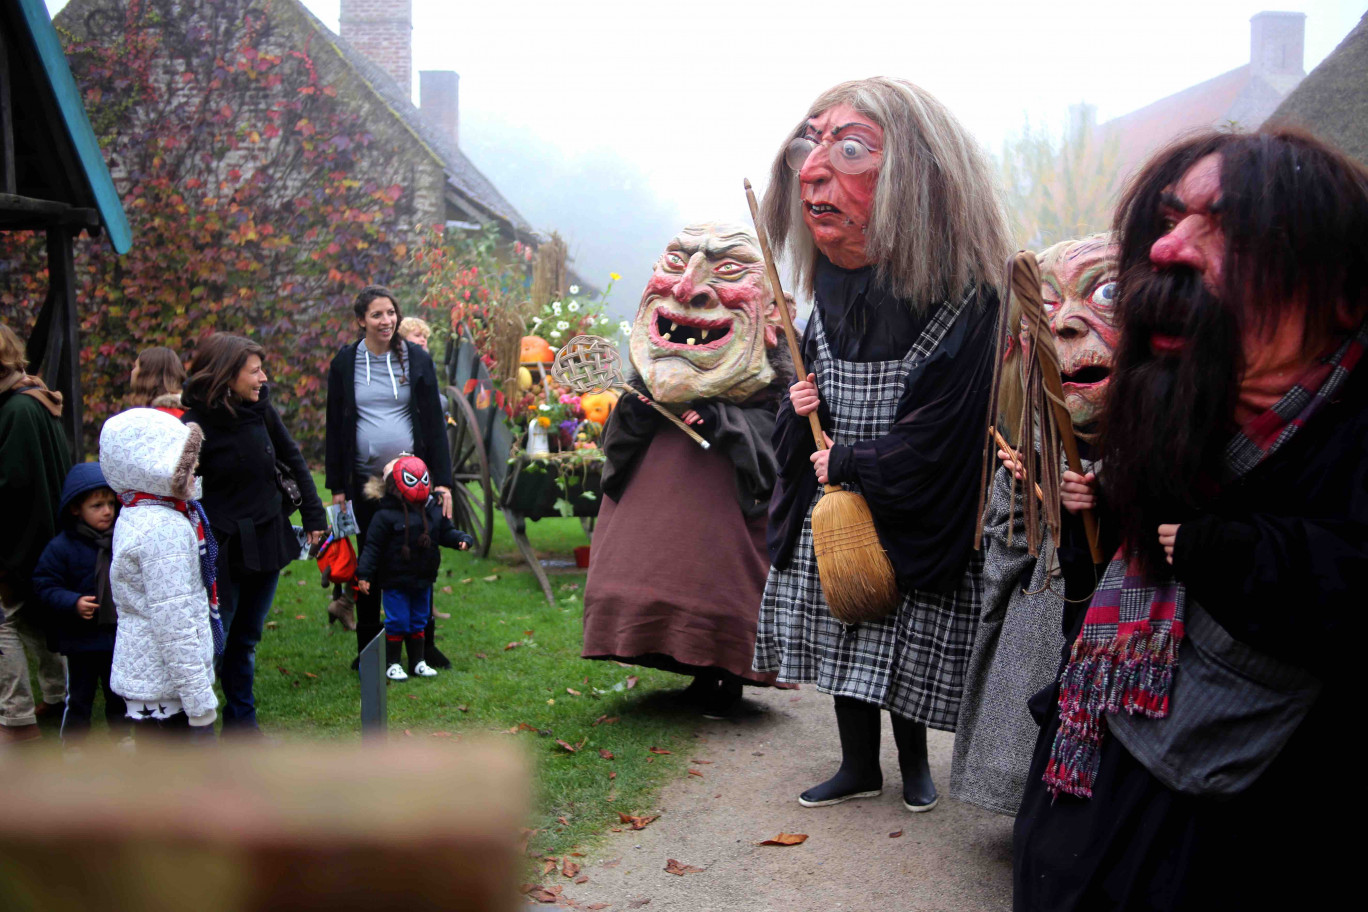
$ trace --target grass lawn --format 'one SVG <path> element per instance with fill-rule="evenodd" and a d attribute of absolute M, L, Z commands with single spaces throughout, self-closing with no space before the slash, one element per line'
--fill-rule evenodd
<path fill-rule="evenodd" d="M 538 830 L 529 843 L 529 853 L 556 855 L 584 845 L 619 822 L 617 813 L 650 814 L 658 786 L 681 771 L 697 716 L 673 707 L 665 692 L 681 688 L 688 680 L 673 674 L 580 659 L 583 573 L 552 576 L 558 604 L 549 606 L 531 574 L 516 566 L 520 560 L 506 526 L 496 513 L 494 544 L 486 561 L 445 549 L 435 596 L 436 609 L 453 615 L 437 621 L 437 642 L 454 666 L 435 678 L 390 683 L 388 693 L 390 738 L 448 738 L 467 732 L 504 732 L 524 724 L 532 728 L 512 735 L 529 751 L 535 772 L 535 817 L 527 825 Z M 273 611 L 257 654 L 256 693 L 260 725 L 268 734 L 351 740 L 359 737 L 359 682 L 348 666 L 355 653 L 355 635 L 326 622 L 331 589 L 322 588 L 314 564 L 297 562 L 283 571 Z M 569 559 L 572 548 L 587 541 L 577 519 L 551 519 L 529 524 L 529 536 L 538 551 Z M 652 754 L 653 746 L 673 753 Z M 558 740 L 577 748 L 572 754 Z"/>

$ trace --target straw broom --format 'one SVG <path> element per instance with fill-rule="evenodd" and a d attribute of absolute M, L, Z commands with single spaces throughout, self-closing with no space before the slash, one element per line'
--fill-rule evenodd
<path fill-rule="evenodd" d="M 893 568 L 879 540 L 868 504 L 861 494 L 828 483 L 813 509 L 811 519 L 815 554 L 823 593 L 831 614 L 843 623 L 854 624 L 879 619 L 891 613 L 901 600 Z M 758 213 L 758 207 L 750 182 L 746 178 L 744 186 L 773 293 L 778 302 L 794 367 L 801 379 L 807 375 L 776 267 Z M 822 451 L 827 448 L 816 410 L 808 415 L 816 447 Z"/>

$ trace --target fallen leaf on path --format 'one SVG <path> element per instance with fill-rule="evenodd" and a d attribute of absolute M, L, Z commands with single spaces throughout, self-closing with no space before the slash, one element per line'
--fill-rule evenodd
<path fill-rule="evenodd" d="M 807 834 L 793 834 L 781 832 L 776 837 L 759 842 L 757 845 L 766 846 L 790 846 L 802 844 L 809 838 Z"/>
<path fill-rule="evenodd" d="M 545 861 L 543 867 L 543 877 L 556 869 L 558 864 L 557 859 L 552 858 Z"/>
<path fill-rule="evenodd" d="M 482 581 L 487 582 L 493 582 L 498 580 L 499 576 L 497 574 L 484 577 L 482 577 Z"/>
<path fill-rule="evenodd" d="M 617 777 L 617 773 L 614 771 L 610 771 L 609 776 L 610 781 L 615 779 Z"/>
<path fill-rule="evenodd" d="M 629 901 L 628 906 L 631 908 L 638 908 L 646 905 L 651 902 L 651 898 L 642 898 L 644 899 L 633 900 Z"/>
<path fill-rule="evenodd" d="M 405 696 L 410 699 L 413 700 L 417 700 L 420 698 L 416 695 L 412 694 L 406 694 Z"/>
<path fill-rule="evenodd" d="M 504 648 L 504 651 L 508 651 L 519 647 L 523 644 L 518 641 L 508 643 Z"/>
<path fill-rule="evenodd" d="M 639 830 L 643 829 L 653 821 L 658 819 L 659 815 L 652 815 L 648 816 L 644 815 L 639 816 L 629 815 L 622 812 L 618 812 L 618 816 L 623 824 L 630 824 L 632 830 Z"/>
<path fill-rule="evenodd" d="M 616 858 L 602 862 L 598 867 L 609 868 L 617 867 L 621 860 L 621 856 Z"/>
<path fill-rule="evenodd" d="M 578 750 L 575 746 L 561 739 L 556 739 L 556 744 L 569 753 L 574 753 Z"/>
<path fill-rule="evenodd" d="M 517 734 L 523 731 L 537 731 L 536 727 L 524 722 L 520 722 L 506 731 L 509 734 Z"/>
<path fill-rule="evenodd" d="M 889 833 L 889 838 L 898 838 L 903 836 L 904 830 L 899 830 Z"/>
<path fill-rule="evenodd" d="M 699 770 L 690 768 L 688 770 L 688 774 L 696 777 L 703 778 L 704 774 Z"/>
<path fill-rule="evenodd" d="M 600 715 L 591 725 L 596 726 L 602 724 L 613 724 L 619 721 L 620 717 L 604 715 Z"/>
<path fill-rule="evenodd" d="M 546 889 L 535 885 L 524 885 L 532 888 L 523 892 L 527 897 L 537 902 L 546 904 L 555 903 L 557 899 L 557 894 Z"/>
<path fill-rule="evenodd" d="M 568 820 L 565 816 L 561 816 L 557 818 L 559 823 L 565 826 L 568 826 Z"/>
<path fill-rule="evenodd" d="M 459 712 L 466 713 L 469 711 L 469 706 L 462 704 L 456 707 Z"/>
<path fill-rule="evenodd" d="M 583 884 L 589 882 L 589 877 L 582 874 L 577 876 L 572 880 L 576 884 Z"/>
<path fill-rule="evenodd" d="M 666 873 L 682 876 L 689 873 L 702 873 L 704 869 L 682 863 L 675 859 L 667 859 L 667 863 L 664 869 Z"/>
<path fill-rule="evenodd" d="M 615 759 L 615 755 L 609 750 L 605 748 L 601 748 L 599 751 L 601 758 L 605 760 L 611 760 Z"/>
<path fill-rule="evenodd" d="M 632 668 L 636 666 L 630 664 L 619 662 L 614 659 L 614 664 L 624 668 Z"/>
<path fill-rule="evenodd" d="M 553 885 L 546 888 L 548 891 L 558 895 L 563 891 L 563 886 L 559 885 Z"/>
<path fill-rule="evenodd" d="M 593 910 L 593 912 L 598 912 L 598 910 L 609 908 L 612 904 L 600 902 L 596 902 L 585 907 L 586 910 Z"/>
<path fill-rule="evenodd" d="M 713 761 L 698 759 L 692 759 L 690 762 L 694 764 L 709 765 L 713 764 L 715 762 Z"/>
<path fill-rule="evenodd" d="M 561 874 L 567 878 L 574 878 L 580 874 L 580 866 L 576 863 L 566 858 L 562 861 Z"/>
<path fill-rule="evenodd" d="M 649 753 L 660 755 L 672 754 L 672 751 L 654 746 L 648 747 Z"/>
<path fill-rule="evenodd" d="M 532 637 L 534 635 L 534 631 L 530 629 L 524 631 L 524 635 L 528 637 Z"/>
<path fill-rule="evenodd" d="M 408 729 L 405 729 L 403 733 L 406 737 L 412 737 L 412 731 Z"/>
<path fill-rule="evenodd" d="M 631 689 L 635 687 L 639 680 L 638 676 L 633 675 L 626 678 L 626 685 L 627 689 Z"/>
<path fill-rule="evenodd" d="M 295 616 L 295 619 L 300 620 L 306 620 L 308 615 L 303 614 L 299 614 Z M 305 583 L 302 579 L 300 582 L 301 585 Z"/>
<path fill-rule="evenodd" d="M 572 688 L 567 687 L 566 692 L 571 695 L 577 696 L 581 696 L 582 694 L 581 692 L 576 690 Z"/>
<path fill-rule="evenodd" d="M 318 676 L 319 675 L 313 673 L 305 672 L 305 676 L 311 678 L 317 678 Z"/>
<path fill-rule="evenodd" d="M 441 592 L 444 594 L 452 594 L 454 590 L 451 585 L 446 585 L 441 588 Z"/>
<path fill-rule="evenodd" d="M 436 731 L 431 734 L 432 737 L 441 738 L 448 738 L 452 737 L 452 733 L 448 731 Z"/>

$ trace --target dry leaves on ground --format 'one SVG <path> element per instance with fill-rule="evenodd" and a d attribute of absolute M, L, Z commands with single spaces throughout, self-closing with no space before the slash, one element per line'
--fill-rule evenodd
<path fill-rule="evenodd" d="M 889 833 L 889 838 L 898 838 L 903 836 L 904 830 L 899 830 Z"/>
<path fill-rule="evenodd" d="M 631 689 L 635 687 L 638 682 L 639 678 L 635 675 L 630 675 L 626 680 L 626 688 Z"/>
<path fill-rule="evenodd" d="M 619 717 L 615 716 L 601 715 L 591 725 L 596 726 L 602 724 L 613 724 L 619 721 Z"/>
<path fill-rule="evenodd" d="M 659 817 L 659 815 L 646 815 L 636 816 L 618 812 L 621 823 L 630 824 L 631 829 L 636 830 L 644 829 L 648 825 Z"/>
<path fill-rule="evenodd" d="M 807 834 L 794 834 L 781 832 L 776 837 L 762 841 L 755 844 L 763 846 L 790 846 L 802 844 L 809 838 Z"/>
<path fill-rule="evenodd" d="M 615 755 L 609 750 L 605 748 L 600 748 L 599 753 L 602 759 L 607 760 L 611 760 L 615 759 Z"/>
<path fill-rule="evenodd" d="M 697 759 L 693 759 L 689 762 L 693 763 L 691 764 L 709 765 L 713 764 L 713 761 L 707 760 Z"/>
<path fill-rule="evenodd" d="M 504 733 L 513 734 L 517 734 L 523 731 L 537 731 L 536 727 L 524 722 L 520 722 L 509 729 Z"/>
<path fill-rule="evenodd" d="M 688 774 L 694 776 L 701 778 L 704 778 L 704 774 L 699 770 L 691 768 L 688 770 Z"/>
<path fill-rule="evenodd" d="M 659 755 L 672 754 L 672 751 L 654 746 L 647 748 L 650 753 Z"/>
<path fill-rule="evenodd" d="M 561 872 L 564 877 L 573 879 L 579 875 L 581 870 L 579 865 L 568 858 L 563 859 L 561 867 Z"/>
<path fill-rule="evenodd" d="M 557 902 L 558 896 L 556 893 L 534 884 L 523 884 L 522 892 L 530 899 L 540 903 L 550 904 Z"/>
<path fill-rule="evenodd" d="M 682 876 L 691 873 L 702 873 L 705 869 L 685 864 L 675 859 L 668 859 L 664 869 L 666 873 Z"/>

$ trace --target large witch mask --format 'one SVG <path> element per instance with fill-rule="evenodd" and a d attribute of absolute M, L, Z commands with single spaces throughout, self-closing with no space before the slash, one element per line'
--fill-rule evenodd
<path fill-rule="evenodd" d="M 754 231 L 736 224 L 707 223 L 688 226 L 672 239 L 657 263 L 640 302 L 630 338 L 630 359 L 654 399 L 665 404 L 681 405 L 701 399 L 741 402 L 772 383 L 776 376 L 768 354 L 778 343 L 779 312 L 765 275 L 763 260 Z"/>

